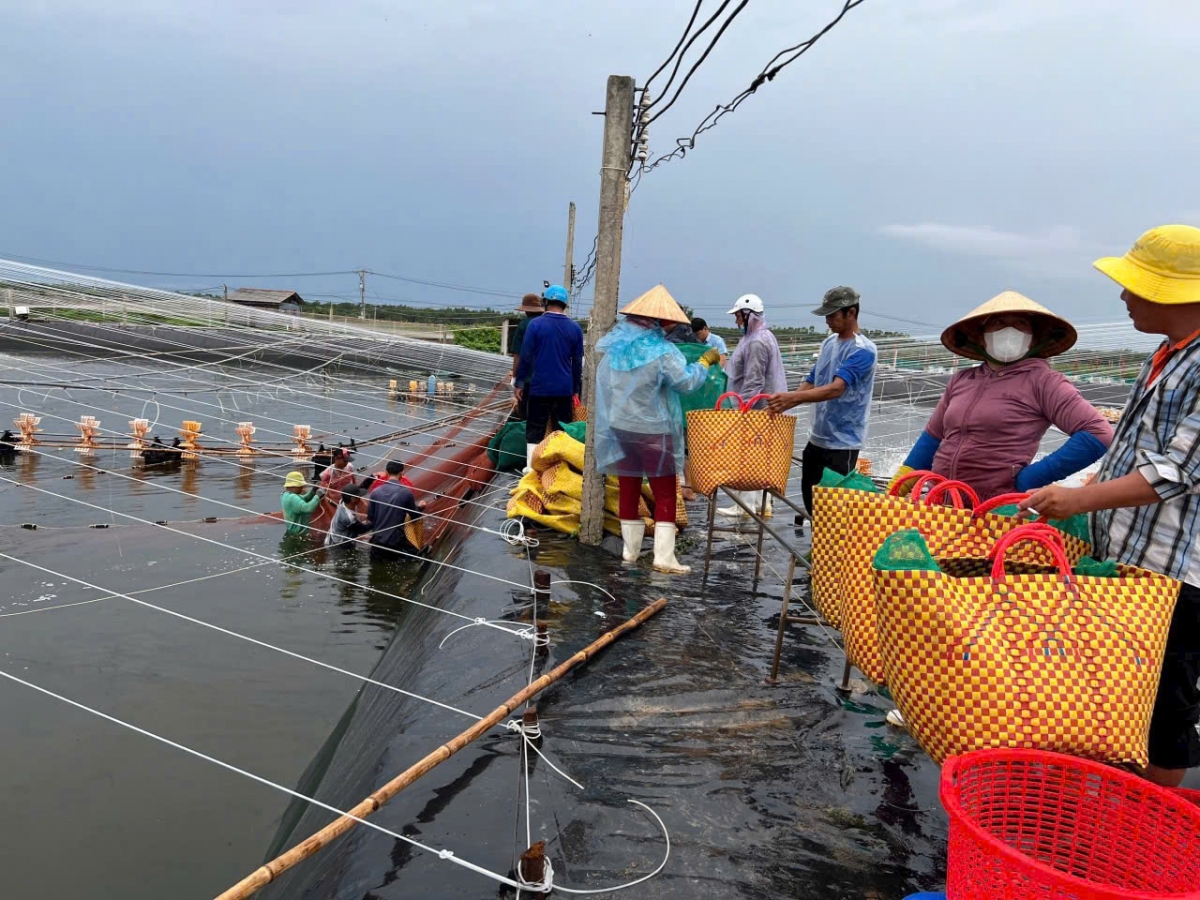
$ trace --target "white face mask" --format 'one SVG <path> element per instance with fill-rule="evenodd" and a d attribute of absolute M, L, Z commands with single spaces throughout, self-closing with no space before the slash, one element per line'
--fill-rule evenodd
<path fill-rule="evenodd" d="M 1012 327 L 1006 327 L 984 335 L 985 344 L 989 357 L 1000 363 L 1011 363 L 1022 359 L 1030 350 L 1032 339 L 1031 335 Z"/>

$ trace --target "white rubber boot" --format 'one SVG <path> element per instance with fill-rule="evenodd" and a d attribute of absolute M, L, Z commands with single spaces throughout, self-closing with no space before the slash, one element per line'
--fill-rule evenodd
<path fill-rule="evenodd" d="M 717 513 L 722 516 L 744 518 L 749 517 L 749 514 L 741 507 L 735 503 L 731 506 L 722 508 L 718 508 Z M 756 501 L 756 495 L 752 492 L 729 492 L 735 495 L 749 508 L 754 508 Z"/>
<path fill-rule="evenodd" d="M 675 546 L 677 529 L 675 523 L 663 522 L 655 522 L 654 558 L 654 570 L 669 574 L 687 574 L 691 573 L 691 567 L 679 563 L 675 556 Z"/>
<path fill-rule="evenodd" d="M 644 521 L 638 520 L 620 520 L 620 527 L 624 545 L 623 560 L 626 564 L 635 565 L 640 555 L 646 527 Z"/>
<path fill-rule="evenodd" d="M 762 501 L 763 494 L 758 494 L 759 498 L 762 502 L 762 506 L 759 511 L 761 516 L 764 518 L 773 518 L 773 496 L 768 492 L 765 496 L 765 500 Z"/>
<path fill-rule="evenodd" d="M 535 444 L 529 444 L 528 442 L 526 446 L 527 450 L 527 464 L 522 474 L 528 474 L 533 471 L 532 463 L 535 449 L 539 445 Z"/>

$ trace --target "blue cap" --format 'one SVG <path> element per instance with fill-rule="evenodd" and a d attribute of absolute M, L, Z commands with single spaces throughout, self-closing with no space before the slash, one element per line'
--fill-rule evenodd
<path fill-rule="evenodd" d="M 543 299 L 547 302 L 557 302 L 567 306 L 569 301 L 568 293 L 565 288 L 559 285 L 552 285 L 543 292 Z"/>

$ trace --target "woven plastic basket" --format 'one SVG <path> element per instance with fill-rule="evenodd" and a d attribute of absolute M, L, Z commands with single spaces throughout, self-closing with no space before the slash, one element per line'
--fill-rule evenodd
<path fill-rule="evenodd" d="M 987 750 L 949 759 L 943 767 L 940 794 L 950 819 L 947 895 L 958 900 L 997 898 L 1008 900 L 1200 900 L 1200 809 L 1171 791 L 1156 786 L 1132 774 L 1079 758 L 1033 750 Z"/>

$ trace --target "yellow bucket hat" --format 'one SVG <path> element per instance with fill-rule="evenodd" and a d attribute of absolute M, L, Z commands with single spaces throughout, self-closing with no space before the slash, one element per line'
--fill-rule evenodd
<path fill-rule="evenodd" d="M 286 474 L 284 488 L 300 487 L 304 487 L 306 483 L 305 479 L 302 473 L 298 471 L 293 471 Z"/>
<path fill-rule="evenodd" d="M 1125 256 L 1101 258 L 1094 263 L 1094 267 L 1137 296 L 1158 304 L 1181 304 L 1200 303 L 1200 228 L 1177 224 L 1157 227 L 1144 233 Z"/>

